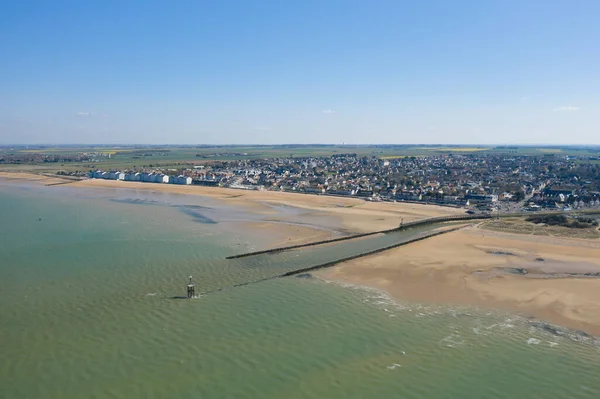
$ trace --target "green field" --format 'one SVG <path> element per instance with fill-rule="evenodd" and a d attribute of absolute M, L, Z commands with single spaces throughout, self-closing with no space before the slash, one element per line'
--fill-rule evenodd
<path fill-rule="evenodd" d="M 86 170 L 93 169 L 125 169 L 137 167 L 181 167 L 207 163 L 218 160 L 258 159 L 282 157 L 323 157 L 339 154 L 356 154 L 360 156 L 375 156 L 384 159 L 402 158 L 409 156 L 427 156 L 448 154 L 515 155 L 542 155 L 599 156 L 600 148 L 567 146 L 563 147 L 501 146 L 449 145 L 430 146 L 422 145 L 273 145 L 271 146 L 89 146 L 29 146 L 0 148 L 0 156 L 9 154 L 74 155 L 85 153 L 102 153 L 109 156 L 97 156 L 98 162 L 79 162 L 51 163 L 37 162 L 18 165 L 0 164 L 0 169 L 27 170 L 42 172 Z"/>

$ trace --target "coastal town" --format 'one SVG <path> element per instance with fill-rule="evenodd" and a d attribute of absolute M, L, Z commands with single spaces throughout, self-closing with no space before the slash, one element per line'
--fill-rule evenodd
<path fill-rule="evenodd" d="M 266 190 L 361 198 L 368 201 L 415 202 L 468 208 L 474 211 L 497 211 L 501 212 L 542 210 L 600 208 L 600 164 L 596 159 L 557 155 L 527 156 L 496 154 L 451 154 L 384 158 L 351 154 L 338 154 L 327 157 L 297 157 L 211 161 L 168 169 L 143 167 L 125 171 L 105 170 L 93 170 L 87 175 L 91 178 L 170 184 L 197 185 L 253 190 Z"/>
<path fill-rule="evenodd" d="M 144 399 L 148 398 L 265 399 L 452 399 L 600 399 L 600 67 L 600 0 L 314 1 L 57 1 L 1 1 L 0 195 L 0 399 Z"/>

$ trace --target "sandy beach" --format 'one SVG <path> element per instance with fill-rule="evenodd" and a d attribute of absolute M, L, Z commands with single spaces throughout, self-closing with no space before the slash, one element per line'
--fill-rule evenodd
<path fill-rule="evenodd" d="M 395 203 L 369 202 L 359 199 L 279 192 L 191 186 L 166 185 L 131 182 L 109 181 L 92 179 L 73 183 L 73 187 L 124 187 L 132 189 L 165 191 L 174 193 L 205 196 L 218 199 L 228 204 L 245 207 L 253 212 L 267 214 L 271 210 L 269 205 L 286 206 L 302 209 L 306 212 L 305 216 L 316 218 L 324 216 L 334 219 L 338 222 L 336 227 L 350 233 L 361 233 L 397 227 L 403 217 L 405 222 L 425 218 L 464 213 L 464 210 L 430 205 Z"/>
<path fill-rule="evenodd" d="M 268 217 L 273 213 L 273 206 L 288 206 L 304 212 L 296 217 L 327 229 L 333 229 L 345 234 L 361 233 L 393 228 L 398 226 L 402 219 L 406 222 L 425 218 L 464 213 L 462 209 L 429 205 L 402 203 L 367 202 L 362 199 L 267 191 L 247 190 L 197 186 L 191 186 L 92 179 L 67 183 L 71 187 L 94 188 L 102 189 L 119 188 L 164 192 L 187 195 L 194 195 L 212 198 L 233 206 L 240 206 L 254 213 Z M 46 185 L 64 181 L 59 178 L 49 177 L 33 174 L 0 172 L 0 178 L 7 180 L 30 181 Z M 319 231 L 315 231 L 316 235 L 329 235 Z M 271 220 L 274 222 L 287 220 Z"/>
<path fill-rule="evenodd" d="M 324 278 L 381 288 L 398 299 L 431 303 L 465 304 L 507 310 L 528 317 L 534 317 L 574 329 L 582 330 L 593 335 L 600 335 L 600 240 L 590 240 L 531 236 L 494 232 L 476 227 L 472 227 L 371 256 L 344 263 L 319 273 Z"/>

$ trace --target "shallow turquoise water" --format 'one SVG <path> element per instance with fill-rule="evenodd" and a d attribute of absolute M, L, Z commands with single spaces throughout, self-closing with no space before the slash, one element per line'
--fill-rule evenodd
<path fill-rule="evenodd" d="M 101 199 L 96 192 L 57 187 L 0 185 L 0 398 L 282 398 L 355 398 L 376 397 L 437 398 L 595 398 L 600 397 L 600 348 L 594 340 L 561 329 L 560 337 L 523 318 L 486 310 L 396 302 L 378 291 L 312 279 L 291 278 L 276 279 L 236 288 L 230 286 L 364 249 L 346 245 L 225 262 L 226 256 L 266 244 L 237 226 L 246 216 L 211 201 L 128 191 L 103 192 Z M 171 298 L 183 294 L 188 274 L 194 274 L 200 290 L 225 289 L 190 301 Z M 365 240 L 361 245 L 367 247 L 383 243 Z"/>

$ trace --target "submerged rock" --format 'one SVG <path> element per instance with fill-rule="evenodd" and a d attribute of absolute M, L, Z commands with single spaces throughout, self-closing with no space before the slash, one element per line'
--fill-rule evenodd
<path fill-rule="evenodd" d="M 587 337 L 585 338 L 589 338 L 592 336 L 584 331 L 580 330 L 576 330 L 574 331 L 578 336 Z"/>
<path fill-rule="evenodd" d="M 584 331 L 580 330 L 572 330 L 553 325 L 549 323 L 543 321 L 535 320 L 531 320 L 530 323 L 532 326 L 556 336 L 564 337 L 576 340 L 582 340 L 594 338 L 592 336 Z"/>

